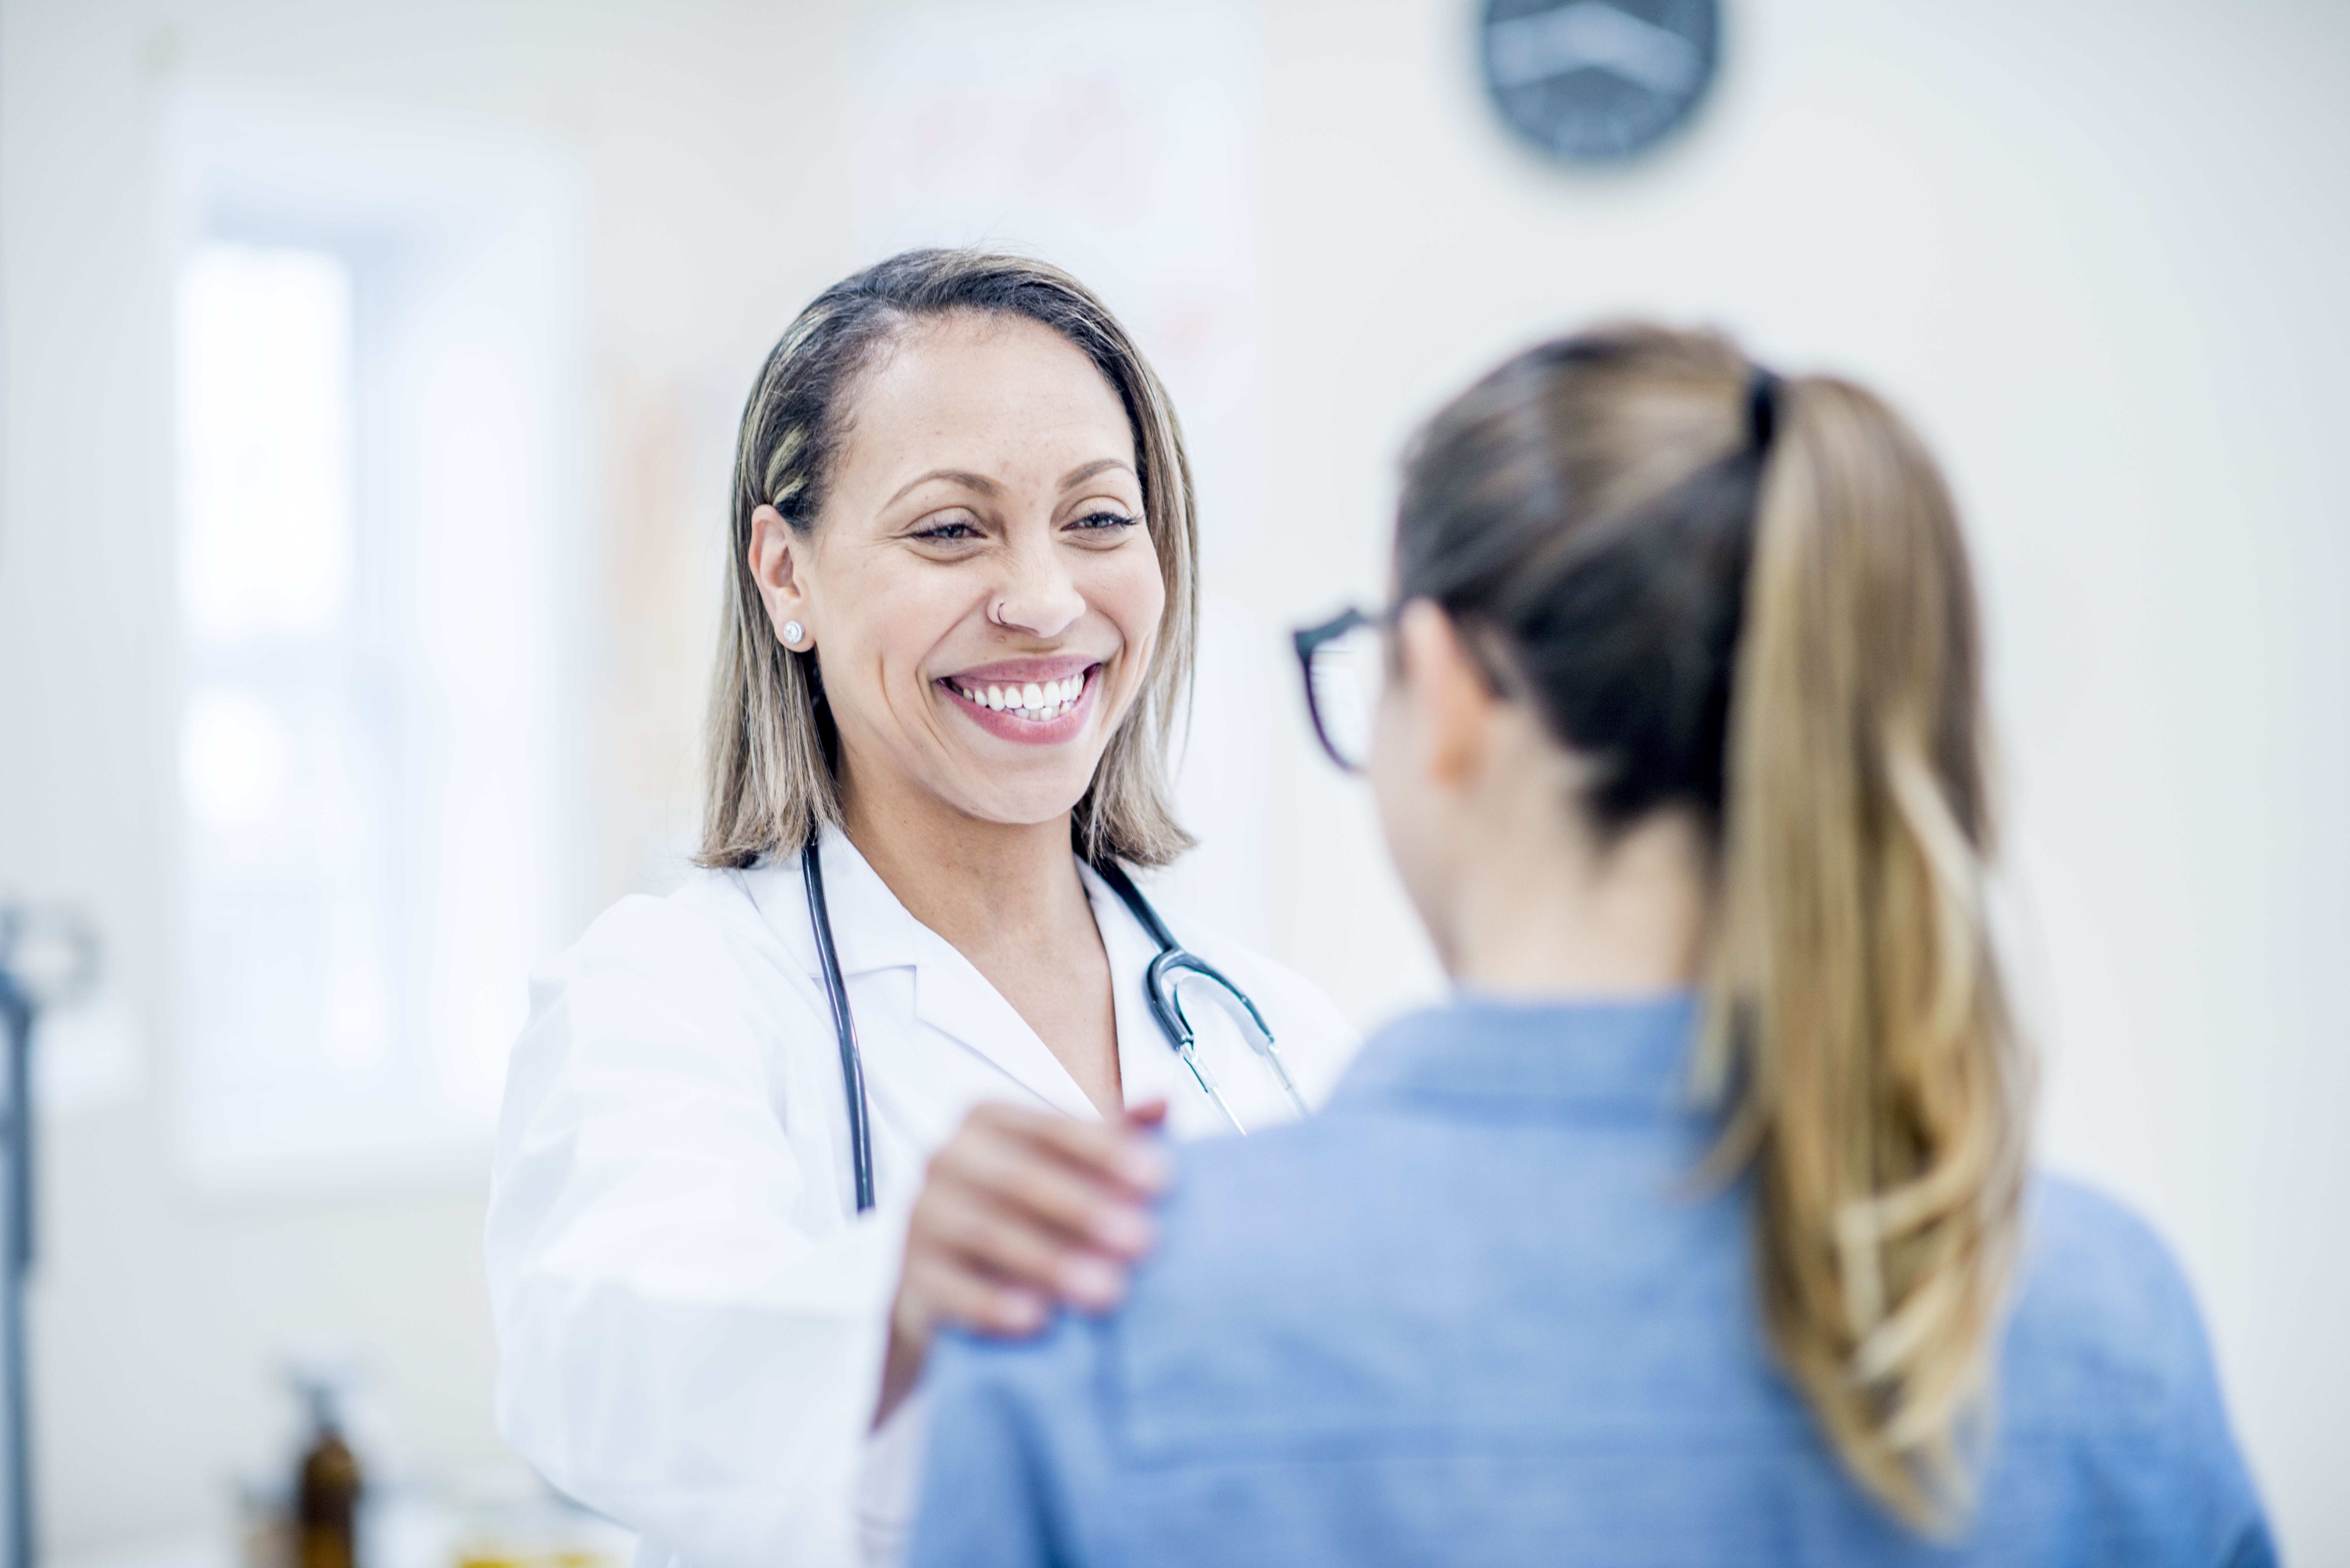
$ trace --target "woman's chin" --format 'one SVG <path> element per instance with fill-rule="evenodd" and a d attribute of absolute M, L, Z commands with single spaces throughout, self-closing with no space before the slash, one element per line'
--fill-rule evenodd
<path fill-rule="evenodd" d="M 1083 797 L 1093 774 L 1091 767 L 1068 775 L 1011 782 L 999 777 L 969 777 L 955 793 L 960 814 L 981 826 L 1006 827 L 1031 827 L 1065 821 Z"/>

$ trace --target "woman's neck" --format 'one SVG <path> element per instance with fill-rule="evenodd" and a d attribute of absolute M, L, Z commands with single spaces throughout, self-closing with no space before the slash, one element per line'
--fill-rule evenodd
<path fill-rule="evenodd" d="M 843 778 L 844 830 L 868 863 L 915 919 L 975 960 L 984 954 L 1066 940 L 1080 922 L 1090 935 L 1091 911 L 1074 860 L 1068 816 L 1032 825 L 1010 825 L 976 820 L 910 791 L 858 789 Z"/>
<path fill-rule="evenodd" d="M 1453 888 L 1445 948 L 1454 980 L 1465 991 L 1522 998 L 1620 997 L 1654 994 L 1691 985 L 1698 978 L 1710 916 L 1711 897 L 1703 834 L 1690 814 L 1675 810 L 1656 811 L 1603 846 L 1551 797 L 1534 813 L 1510 812 L 1471 832 Z"/>
<path fill-rule="evenodd" d="M 894 776 L 880 788 L 858 788 L 853 769 L 842 769 L 842 800 L 847 835 L 910 915 L 957 950 L 1026 1023 L 1102 1116 L 1117 1116 L 1125 1106 L 1109 963 L 1072 849 L 1068 815 L 1030 826 L 975 820 Z"/>

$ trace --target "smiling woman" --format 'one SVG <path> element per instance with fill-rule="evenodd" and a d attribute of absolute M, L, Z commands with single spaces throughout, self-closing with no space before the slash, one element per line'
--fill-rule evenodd
<path fill-rule="evenodd" d="M 839 654 L 851 625 L 816 621 L 787 540 L 812 556 L 819 516 L 855 531 L 837 554 L 834 614 L 885 616 L 881 595 L 965 595 L 983 580 L 1005 582 L 1008 591 L 1059 593 L 1107 609 L 1076 581 L 1156 599 L 1128 651 L 1113 722 L 1099 722 L 1089 768 L 1076 818 L 1081 846 L 1144 865 L 1163 864 L 1190 846 L 1168 802 L 1164 756 L 1191 672 L 1197 618 L 1191 481 L 1178 424 L 1163 387 L 1108 310 L 1065 274 L 1021 258 L 937 251 L 908 253 L 833 287 L 811 305 L 771 354 L 745 413 L 736 467 L 733 586 L 714 701 L 703 863 L 742 866 L 841 816 L 842 802 L 833 763 L 841 704 L 819 700 L 816 636 Z M 1085 669 L 1017 668 L 998 659 L 994 670 L 937 670 L 999 687 L 1087 673 Z M 1051 640 L 1073 629 L 997 621 L 998 629 Z M 858 677 L 837 658 L 826 662 L 834 686 Z M 1076 567 L 1079 549 L 1101 556 L 1107 572 Z M 805 632 L 796 641 L 772 635 L 795 617 Z M 966 570 L 932 575 L 902 569 L 916 563 Z M 847 441 L 852 380 L 859 441 Z M 975 607 L 983 639 L 994 606 Z"/>
<path fill-rule="evenodd" d="M 1165 1179 L 1149 1127 L 1188 1136 L 1284 1120 L 1327 1091 L 1354 1041 L 1329 1002 L 1286 971 L 1143 904 L 1118 863 L 1159 866 L 1190 846 L 1168 799 L 1170 732 L 1188 697 L 1196 611 L 1191 482 L 1166 392 L 1107 309 L 1069 276 L 1024 258 L 931 250 L 896 256 L 819 296 L 771 352 L 745 410 L 738 446 L 728 598 L 712 695 L 702 875 L 666 899 L 625 899 L 537 980 L 533 1020 L 514 1054 L 486 1244 L 501 1346 L 500 1420 L 510 1441 L 564 1491 L 645 1532 L 655 1561 L 834 1563 L 895 1556 L 911 1502 L 925 1405 L 911 1395 L 940 1327 L 1029 1334 L 1059 1305 L 1109 1307 L 1155 1234 L 1148 1200 Z M 1161 992 L 1198 975 L 1253 1002 L 1191 1021 Z"/>

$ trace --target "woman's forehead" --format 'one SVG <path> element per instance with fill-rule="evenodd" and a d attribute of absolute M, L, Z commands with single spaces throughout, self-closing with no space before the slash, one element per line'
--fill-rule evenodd
<path fill-rule="evenodd" d="M 892 494 L 910 478 L 933 469 L 983 474 L 1004 485 L 1055 484 L 1077 469 L 1113 460 L 1130 476 L 1136 465 L 1134 434 L 1116 391 L 1084 351 L 1048 327 L 1019 316 L 959 313 L 915 325 L 878 358 L 858 388 L 841 456 L 838 483 L 848 490 Z"/>

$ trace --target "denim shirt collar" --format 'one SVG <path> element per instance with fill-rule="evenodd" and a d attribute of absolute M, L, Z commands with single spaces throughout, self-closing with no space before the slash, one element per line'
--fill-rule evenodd
<path fill-rule="evenodd" d="M 1528 1112 L 1589 1110 L 1656 1114 L 1689 1110 L 1685 1075 L 1700 1010 L 1695 992 L 1679 992 L 1650 999 L 1565 1003 L 1520 1003 L 1464 995 L 1444 1005 L 1404 1016 L 1368 1041 L 1332 1096 L 1328 1110 L 1340 1115 L 1379 1106 L 1505 1102 Z"/>

